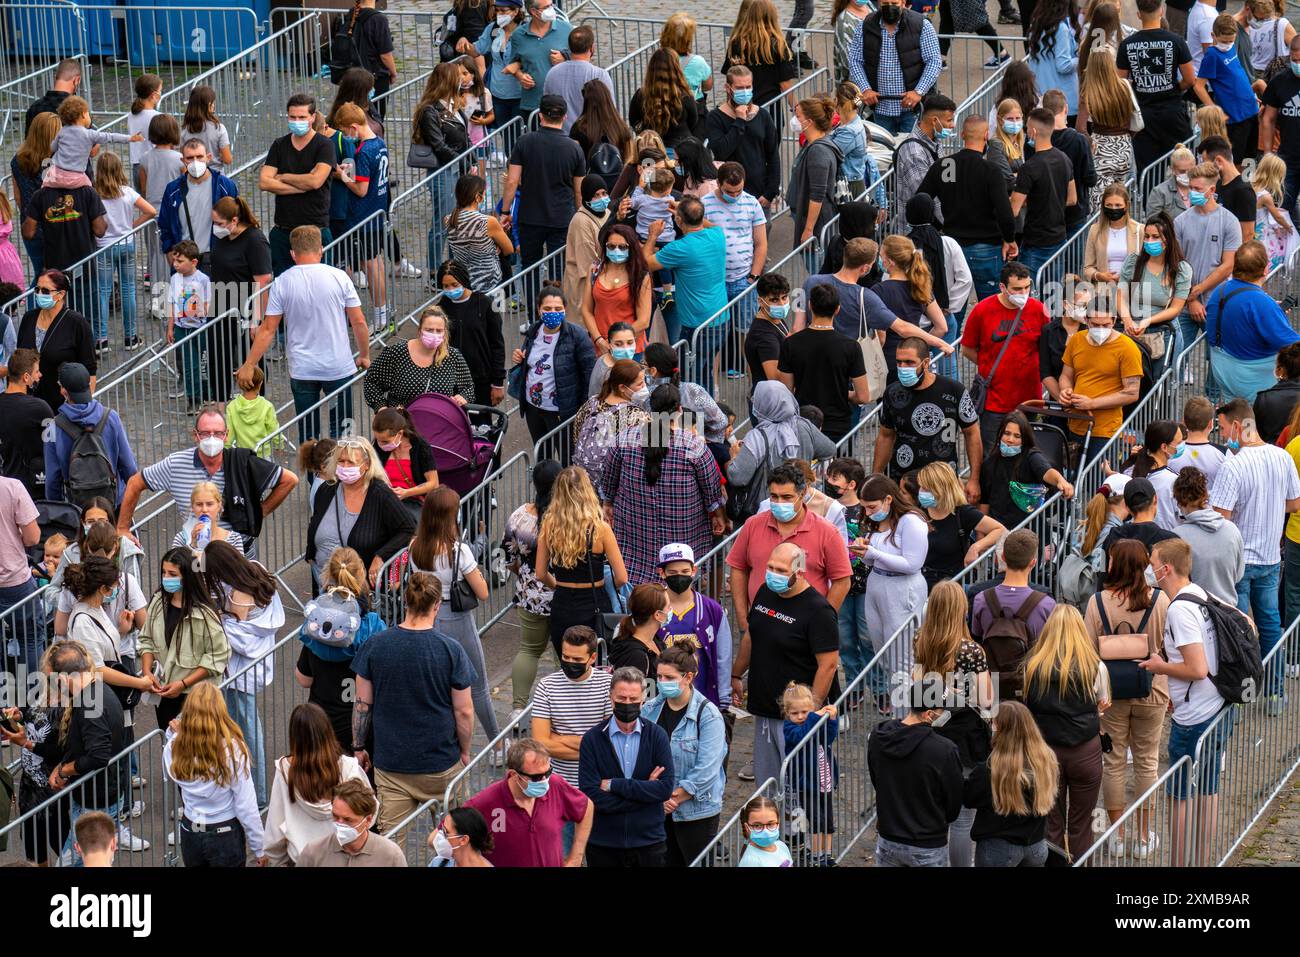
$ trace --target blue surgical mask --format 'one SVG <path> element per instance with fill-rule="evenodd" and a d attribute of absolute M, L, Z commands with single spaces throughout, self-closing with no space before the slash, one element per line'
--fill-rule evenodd
<path fill-rule="evenodd" d="M 629 257 L 629 249 L 625 247 L 614 247 L 606 246 L 606 256 L 609 262 L 617 264 L 625 263 Z"/>
<path fill-rule="evenodd" d="M 1023 122 L 1006 120 L 1002 124 L 1002 128 L 1005 133 L 1010 136 L 1018 135 L 1023 130 Z"/>
<path fill-rule="evenodd" d="M 779 503 L 771 503 L 771 512 L 776 519 L 781 522 L 787 522 L 791 521 L 795 518 L 797 511 L 797 506 L 793 503 L 777 502 Z"/>
<path fill-rule="evenodd" d="M 1208 198 L 1206 194 L 1197 190 L 1193 189 L 1189 191 L 1189 201 L 1192 206 L 1201 206 L 1206 204 Z"/>
<path fill-rule="evenodd" d="M 681 695 L 682 689 L 681 685 L 679 681 L 666 681 L 660 680 L 658 683 L 658 689 L 661 695 L 666 698 L 673 699 Z"/>
<path fill-rule="evenodd" d="M 736 105 L 747 105 L 751 103 L 753 98 L 753 91 L 751 87 L 750 89 L 733 90 L 732 97 Z"/>
<path fill-rule="evenodd" d="M 900 384 L 908 388 L 912 388 L 920 382 L 922 377 L 920 370 L 913 368 L 899 366 L 897 370 L 898 377 Z"/>
<path fill-rule="evenodd" d="M 778 594 L 782 594 L 788 590 L 790 586 L 790 576 L 777 574 L 768 569 L 765 575 L 765 583 L 769 589 Z"/>
<path fill-rule="evenodd" d="M 116 601 L 120 593 L 120 587 L 114 587 L 105 600 L 105 604 L 111 604 Z"/>
<path fill-rule="evenodd" d="M 342 142 L 344 146 L 355 151 L 358 142 L 356 137 L 342 136 Z"/>
<path fill-rule="evenodd" d="M 783 320 L 788 316 L 790 307 L 788 302 L 783 304 L 768 304 L 768 311 L 772 318 L 779 320 Z"/>
<path fill-rule="evenodd" d="M 595 198 L 587 204 L 592 211 L 598 213 L 603 213 L 608 208 L 610 201 L 609 196 Z"/>
<path fill-rule="evenodd" d="M 554 329 L 559 328 L 565 319 L 566 311 L 561 310 L 557 311 L 544 311 L 540 314 L 543 325 L 550 329 Z"/>
<path fill-rule="evenodd" d="M 868 514 L 869 519 L 873 522 L 878 524 L 884 522 L 889 516 L 889 512 L 886 510 L 882 510 Z"/>
<path fill-rule="evenodd" d="M 1294 61 L 1290 61 L 1289 64 L 1290 68 L 1294 75 L 1300 78 L 1300 64 Z"/>
<path fill-rule="evenodd" d="M 459 301 L 464 295 L 466 290 L 461 286 L 455 286 L 453 287 L 445 287 L 443 290 L 443 294 L 454 301 Z"/>
<path fill-rule="evenodd" d="M 50 309 L 54 304 L 54 298 L 53 294 L 38 292 L 34 297 L 37 307 L 41 309 Z"/>
<path fill-rule="evenodd" d="M 1185 442 L 1179 444 L 1176 448 L 1174 452 L 1172 457 L 1175 458 L 1181 457 L 1185 451 Z"/>
<path fill-rule="evenodd" d="M 779 838 L 779 827 L 771 827 L 769 828 L 756 828 L 751 830 L 749 834 L 749 840 L 758 847 L 769 847 L 776 843 Z"/>
<path fill-rule="evenodd" d="M 525 784 L 524 791 L 526 795 L 531 798 L 541 798 L 546 796 L 549 790 L 549 779 L 545 779 L 541 781 L 529 781 Z"/>
<path fill-rule="evenodd" d="M 1158 241 L 1144 241 L 1143 246 L 1144 250 L 1148 256 L 1158 256 L 1162 254 L 1164 249 L 1163 242 Z"/>
<path fill-rule="evenodd" d="M 949 127 L 941 127 L 937 132 L 938 140 L 947 141 L 955 137 L 956 133 L 955 128 Z"/>
<path fill-rule="evenodd" d="M 937 499 L 933 492 L 926 491 L 918 491 L 918 502 L 922 507 L 927 509 L 935 507 L 937 503 Z"/>
<path fill-rule="evenodd" d="M 287 125 L 291 134 L 299 136 L 305 135 L 310 130 L 310 123 L 306 120 L 289 120 Z"/>
<path fill-rule="evenodd" d="M 1001 455 L 1005 457 L 1013 457 L 1019 454 L 1021 450 L 1021 447 L 1017 445 L 1012 445 L 1001 441 L 999 444 Z"/>
<path fill-rule="evenodd" d="M 1241 446 L 1239 440 L 1228 440 L 1225 444 L 1228 449 L 1233 452 L 1239 451 Z"/>
<path fill-rule="evenodd" d="M 734 204 L 738 203 L 740 199 L 740 195 L 733 195 L 720 191 L 721 197 L 724 203 L 730 204 Z"/>
<path fill-rule="evenodd" d="M 162 577 L 162 589 L 171 595 L 180 591 L 182 586 L 182 579 L 177 577 Z"/>
<path fill-rule="evenodd" d="M 613 347 L 610 352 L 615 360 L 630 360 L 634 358 L 635 354 L 635 347 L 631 346 L 627 347 Z"/>

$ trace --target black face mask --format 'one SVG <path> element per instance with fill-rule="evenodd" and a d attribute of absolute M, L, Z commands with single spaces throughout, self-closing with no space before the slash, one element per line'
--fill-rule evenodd
<path fill-rule="evenodd" d="M 566 660 L 561 660 L 560 667 L 565 676 L 572 680 L 578 680 L 586 673 L 588 666 L 586 663 L 573 662 Z"/>
<path fill-rule="evenodd" d="M 675 594 L 682 594 L 689 590 L 693 584 L 694 576 L 683 574 L 667 575 L 664 580 L 668 588 Z"/>
<path fill-rule="evenodd" d="M 1124 218 L 1128 210 L 1123 209 L 1103 208 L 1103 213 L 1108 220 L 1113 221 L 1118 221 Z"/>
<path fill-rule="evenodd" d="M 641 711 L 641 705 L 630 703 L 614 703 L 613 708 L 613 712 L 616 718 L 621 722 L 625 724 L 634 722 L 639 718 Z"/>
<path fill-rule="evenodd" d="M 880 9 L 881 20 L 885 23 L 891 25 L 897 24 L 902 19 L 903 9 L 901 5 L 883 5 Z"/>

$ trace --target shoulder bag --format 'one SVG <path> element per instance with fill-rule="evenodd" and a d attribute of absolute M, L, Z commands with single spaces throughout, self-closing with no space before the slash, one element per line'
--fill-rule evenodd
<path fill-rule="evenodd" d="M 1139 667 L 1139 662 L 1148 659 L 1155 653 L 1155 643 L 1146 629 L 1157 600 L 1157 593 L 1152 594 L 1150 603 L 1136 629 L 1121 621 L 1129 631 L 1121 632 L 1111 626 L 1105 611 L 1103 597 L 1099 591 L 1094 597 L 1100 621 L 1098 640 L 1099 654 L 1109 674 L 1112 696 L 1114 700 L 1143 698 L 1151 693 L 1154 674 Z"/>
<path fill-rule="evenodd" d="M 1024 306 L 1018 309 L 1002 346 L 991 368 L 987 377 L 976 373 L 970 386 L 968 392 L 978 414 L 984 413 L 989 391 L 997 369 L 1005 355 L 1010 343 L 1019 330 Z"/>
<path fill-rule="evenodd" d="M 889 373 L 889 369 L 878 335 L 867 327 L 865 312 L 865 289 L 859 286 L 859 317 L 860 325 L 858 341 L 867 375 L 869 398 L 872 402 L 882 400 Z"/>
<path fill-rule="evenodd" d="M 82 612 L 73 618 L 88 617 L 108 640 L 110 645 L 118 656 L 114 661 L 105 660 L 103 667 L 131 677 L 138 677 L 122 660 L 118 648 L 118 644 L 104 627 L 102 623 L 92 615 Z M 133 709 L 139 704 L 142 693 L 140 689 L 106 684 L 116 695 L 124 711 L 129 711 Z M 72 623 L 70 619 L 69 624 L 69 631 L 71 631 Z"/>

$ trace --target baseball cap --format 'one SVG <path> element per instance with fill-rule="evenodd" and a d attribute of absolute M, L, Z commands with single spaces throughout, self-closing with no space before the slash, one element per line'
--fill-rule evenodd
<path fill-rule="evenodd" d="M 567 104 L 562 96 L 555 94 L 547 94 L 542 96 L 539 105 L 540 114 L 550 120 L 563 118 L 567 112 Z"/>
<path fill-rule="evenodd" d="M 83 404 L 91 401 L 90 380 L 90 375 L 84 364 L 73 362 L 68 362 L 61 365 L 58 374 L 59 385 L 67 392 L 69 401 L 78 404 Z"/>
<path fill-rule="evenodd" d="M 1129 476 L 1122 473 L 1113 473 L 1105 479 L 1104 483 L 1098 488 L 1098 494 L 1104 494 L 1108 496 L 1119 495 L 1123 494 L 1126 486 L 1130 480 Z"/>
<path fill-rule="evenodd" d="M 1125 484 L 1123 492 L 1125 504 L 1133 512 L 1149 507 L 1155 501 L 1156 493 L 1152 483 L 1145 478 L 1132 478 Z"/>
<path fill-rule="evenodd" d="M 671 543 L 660 549 L 658 565 L 662 566 L 675 561 L 685 561 L 695 564 L 695 558 L 693 550 L 689 545 L 680 543 Z"/>

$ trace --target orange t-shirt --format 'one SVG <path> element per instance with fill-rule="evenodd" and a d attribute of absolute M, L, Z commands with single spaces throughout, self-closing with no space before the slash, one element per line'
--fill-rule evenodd
<path fill-rule="evenodd" d="M 1140 377 L 1142 373 L 1141 357 L 1138 346 L 1125 335 L 1120 334 L 1101 346 L 1096 346 L 1088 339 L 1086 330 L 1081 329 L 1068 339 L 1062 362 L 1074 370 L 1074 391 L 1090 398 L 1098 398 L 1121 391 L 1123 378 Z M 1117 407 L 1094 410 L 1093 438 L 1110 438 L 1119 430 L 1123 421 L 1123 408 Z M 1086 432 L 1086 423 L 1072 419 L 1069 426 L 1074 433 L 1082 435 Z"/>

